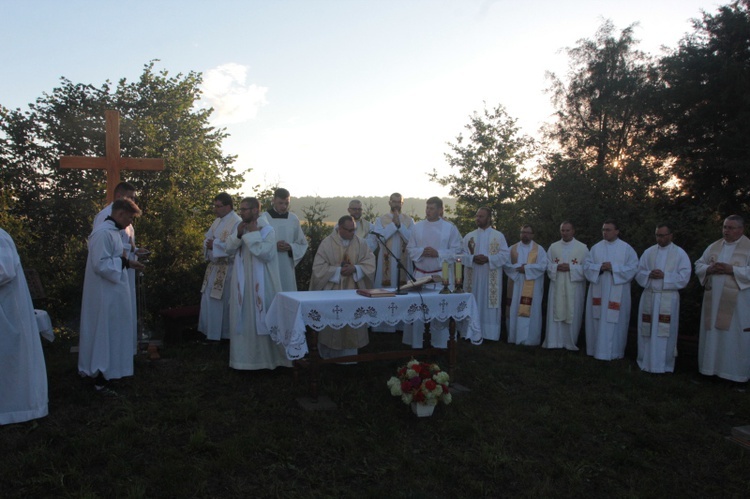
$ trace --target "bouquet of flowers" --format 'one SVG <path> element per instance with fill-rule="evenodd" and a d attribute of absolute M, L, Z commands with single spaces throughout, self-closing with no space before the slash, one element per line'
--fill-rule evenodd
<path fill-rule="evenodd" d="M 441 370 L 437 364 L 424 363 L 416 360 L 411 360 L 404 366 L 400 367 L 397 371 L 398 376 L 391 377 L 387 384 L 393 396 L 400 396 L 403 402 L 408 405 L 413 402 L 433 406 L 440 401 L 448 405 L 452 400 L 452 396 L 449 390 L 449 375 Z"/>

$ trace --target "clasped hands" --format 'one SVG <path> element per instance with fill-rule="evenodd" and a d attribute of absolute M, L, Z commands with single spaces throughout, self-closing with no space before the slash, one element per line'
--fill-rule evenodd
<path fill-rule="evenodd" d="M 731 264 L 725 263 L 716 262 L 708 266 L 706 273 L 709 274 L 718 274 L 733 275 L 733 267 Z"/>

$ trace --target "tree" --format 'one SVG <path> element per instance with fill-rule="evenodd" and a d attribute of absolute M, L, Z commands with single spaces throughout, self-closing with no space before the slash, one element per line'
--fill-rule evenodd
<path fill-rule="evenodd" d="M 68 313 L 75 313 L 79 305 L 86 254 L 86 242 L 94 216 L 104 203 L 105 172 L 97 170 L 63 170 L 58 167 L 60 155 L 104 156 L 104 110 L 117 109 L 121 115 L 121 147 L 123 156 L 165 158 L 166 170 L 159 172 L 123 172 L 123 178 L 137 186 L 138 202 L 145 215 L 136 221 L 138 244 L 153 250 L 144 281 L 151 311 L 167 306 L 198 302 L 203 268 L 200 243 L 203 232 L 210 222 L 210 202 L 218 192 L 238 188 L 241 179 L 232 166 L 235 158 L 221 153 L 221 144 L 226 135 L 224 130 L 211 127 L 208 121 L 212 111 L 194 107 L 200 95 L 201 74 L 192 72 L 171 77 L 166 70 L 156 73 L 151 61 L 136 82 L 121 80 L 114 86 L 108 81 L 98 87 L 87 84 L 75 84 L 63 77 L 59 87 L 37 99 L 25 112 L 0 108 L 0 158 L 5 166 L 1 178 L 6 212 L 21 221 L 22 233 L 41 244 L 24 248 L 24 259 L 40 271 L 48 291 Z"/>
<path fill-rule="evenodd" d="M 460 133 L 456 138 L 456 143 L 447 143 L 452 151 L 444 155 L 451 168 L 458 171 L 440 178 L 435 170 L 429 175 L 431 180 L 443 186 L 450 186 L 450 195 L 457 198 L 456 211 L 456 221 L 462 234 L 472 229 L 474 215 L 479 206 L 488 206 L 494 211 L 496 220 L 501 226 L 503 221 L 511 220 L 509 214 L 516 216 L 515 204 L 525 196 L 531 187 L 531 183 L 523 174 L 523 165 L 533 156 L 535 148 L 533 140 L 527 136 L 520 134 L 515 120 L 509 116 L 503 106 L 499 105 L 488 111 L 486 104 L 482 114 L 474 112 L 465 128 L 468 132 L 467 139 Z"/>
<path fill-rule="evenodd" d="M 563 219 L 569 219 L 579 227 L 579 234 L 591 236 L 590 241 L 597 240 L 602 221 L 607 218 L 616 218 L 624 225 L 640 230 L 664 195 L 663 186 L 667 170 L 663 158 L 654 155 L 652 147 L 656 137 L 655 117 L 653 111 L 655 74 L 649 57 L 636 49 L 632 25 L 616 35 L 612 21 L 605 21 L 592 39 L 579 40 L 576 46 L 568 49 L 569 71 L 565 81 L 553 74 L 547 74 L 552 83 L 549 89 L 556 112 L 556 120 L 544 128 L 544 139 L 548 152 L 539 167 L 538 187 L 530 198 L 527 208 L 546 227 L 555 229 Z M 649 237 L 646 231 L 638 237 Z M 557 239 L 554 232 L 549 238 Z"/>
<path fill-rule="evenodd" d="M 308 290 L 309 288 L 314 260 L 318 247 L 323 239 L 330 235 L 332 227 L 324 222 L 326 215 L 328 205 L 318 198 L 316 198 L 311 205 L 302 209 L 304 216 L 304 220 L 301 224 L 303 231 L 308 239 L 308 249 L 306 253 L 298 264 L 295 272 L 298 290 Z"/>
<path fill-rule="evenodd" d="M 673 170 L 681 182 L 686 197 L 692 204 L 705 206 L 718 215 L 717 220 L 729 214 L 746 212 L 750 206 L 750 93 L 750 0 L 740 0 L 719 8 L 715 14 L 703 13 L 702 19 L 693 21 L 694 32 L 684 37 L 677 49 L 661 60 L 660 66 L 663 82 L 660 101 L 664 103 L 662 117 L 665 134 L 659 145 L 660 149 L 674 156 Z"/>

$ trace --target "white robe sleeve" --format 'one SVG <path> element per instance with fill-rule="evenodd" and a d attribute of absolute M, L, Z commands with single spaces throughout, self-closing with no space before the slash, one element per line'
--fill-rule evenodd
<path fill-rule="evenodd" d="M 639 261 L 638 268 L 635 277 L 636 282 L 646 290 L 649 286 L 649 275 L 651 271 L 648 267 L 648 257 L 650 253 L 655 248 L 651 247 L 644 252 Z"/>
<path fill-rule="evenodd" d="M 695 263 L 695 273 L 698 278 L 701 285 L 705 286 L 707 281 L 707 270 L 709 266 L 709 250 L 711 246 L 709 245 L 706 249 L 703 254 Z"/>
<path fill-rule="evenodd" d="M 90 250 L 93 254 L 95 258 L 93 262 L 93 269 L 96 274 L 104 279 L 116 284 L 120 282 L 123 270 L 122 254 L 119 250 L 119 246 L 114 244 L 111 236 L 114 231 L 100 231 L 91 236 L 91 243 Z M 114 237 L 120 237 L 119 231 Z"/>
<path fill-rule="evenodd" d="M 679 251 L 677 268 L 671 272 L 665 272 L 663 287 L 666 290 L 679 290 L 685 288 L 687 285 L 691 276 L 691 266 L 689 258 L 685 251 L 680 248 L 675 248 Z"/>
<path fill-rule="evenodd" d="M 614 284 L 618 285 L 628 283 L 634 278 L 638 268 L 638 260 L 637 255 L 633 249 L 628 244 L 625 250 L 625 260 L 622 264 L 612 263 L 612 275 Z"/>
<path fill-rule="evenodd" d="M 594 254 L 595 252 L 595 248 L 592 249 L 587 256 L 584 261 L 583 269 L 584 273 L 587 280 L 592 283 L 597 283 L 599 280 L 602 263 L 600 262 L 596 262 Z"/>
<path fill-rule="evenodd" d="M 16 278 L 17 274 L 13 248 L 11 245 L 9 238 L 4 237 L 4 233 L 0 238 L 0 286 L 4 285 L 12 281 Z"/>
<path fill-rule="evenodd" d="M 546 271 L 547 267 L 547 253 L 541 245 L 537 245 L 538 249 L 537 261 L 536 263 L 526 264 L 524 268 L 526 280 L 535 280 L 540 277 L 543 277 Z"/>

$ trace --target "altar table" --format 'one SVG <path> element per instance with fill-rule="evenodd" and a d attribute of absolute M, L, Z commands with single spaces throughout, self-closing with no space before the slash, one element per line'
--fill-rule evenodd
<path fill-rule="evenodd" d="M 355 362 L 410 357 L 416 355 L 448 354 L 448 373 L 453 374 L 456 359 L 455 352 L 456 322 L 461 323 L 460 334 L 477 345 L 482 342 L 476 301 L 471 293 L 443 294 L 435 290 L 412 291 L 404 295 L 372 298 L 359 295 L 355 290 L 331 290 L 325 291 L 279 292 L 275 297 L 266 314 L 266 325 L 273 339 L 283 345 L 290 360 L 299 360 L 308 355 L 311 366 L 311 395 L 317 399 L 318 364 L 338 362 Z M 364 354 L 321 360 L 317 347 L 317 333 L 326 327 L 338 329 L 348 326 L 355 328 L 382 324 L 395 325 L 401 322 L 412 323 L 419 321 L 425 324 L 424 348 Z M 447 349 L 430 347 L 430 322 L 434 320 L 449 323 L 450 333 Z"/>

